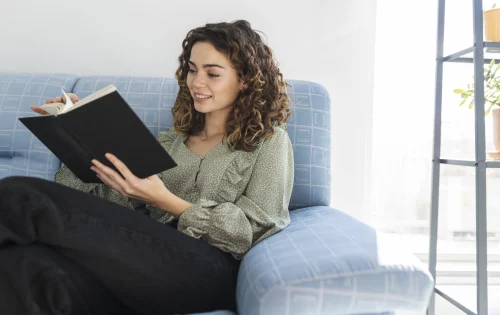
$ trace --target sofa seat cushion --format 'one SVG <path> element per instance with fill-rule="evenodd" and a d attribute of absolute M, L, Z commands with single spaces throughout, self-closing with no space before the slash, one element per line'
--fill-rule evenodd
<path fill-rule="evenodd" d="M 61 95 L 61 88 L 68 92 L 72 90 L 78 79 L 76 75 L 62 74 L 41 74 L 19 73 L 0 73 L 0 178 L 17 175 L 22 176 L 29 176 L 52 180 L 61 163 L 17 118 L 37 115 L 28 106 L 36 104 L 44 104 L 45 100 Z"/>
<path fill-rule="evenodd" d="M 430 296 L 433 291 L 433 279 L 427 269 L 417 258 L 394 239 L 351 217 L 342 212 L 328 207 L 318 206 L 291 211 L 292 222 L 288 227 L 252 248 L 243 259 L 240 269 L 237 290 L 237 297 L 240 314 L 292 314 L 288 310 L 294 310 L 293 314 L 305 314 L 315 309 L 318 314 L 357 314 L 401 310 L 422 311 L 426 309 Z"/>

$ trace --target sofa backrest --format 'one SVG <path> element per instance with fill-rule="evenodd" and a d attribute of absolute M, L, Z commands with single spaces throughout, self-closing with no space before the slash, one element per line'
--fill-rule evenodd
<path fill-rule="evenodd" d="M 0 178 L 11 175 L 25 175 L 52 179 L 61 163 L 17 120 L 18 117 L 34 115 L 28 105 L 44 103 L 46 99 L 61 95 L 60 88 L 64 87 L 66 91 L 71 91 L 82 98 L 110 84 L 114 84 L 132 108 L 154 135 L 167 130 L 173 125 L 171 109 L 174 103 L 178 89 L 177 81 L 173 78 L 161 77 L 97 76 L 77 77 L 72 75 L 22 74 L 0 74 Z M 287 80 L 290 85 L 288 92 L 291 99 L 292 115 L 287 122 L 287 130 L 294 149 L 295 172 L 294 187 L 289 209 L 318 205 L 329 205 L 330 201 L 330 98 L 325 88 L 318 84 L 309 81 Z"/>

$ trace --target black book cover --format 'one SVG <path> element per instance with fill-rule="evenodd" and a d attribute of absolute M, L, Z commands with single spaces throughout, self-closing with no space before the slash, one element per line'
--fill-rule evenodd
<path fill-rule="evenodd" d="M 90 183 L 102 183 L 89 168 L 93 165 L 91 160 L 95 158 L 104 164 L 116 170 L 115 168 L 104 155 L 109 152 L 113 154 L 125 164 L 133 174 L 140 178 L 145 178 L 177 166 L 175 162 L 117 91 L 113 92 L 75 109 L 57 116 L 41 116 L 18 118 L 22 123 L 83 182 Z"/>

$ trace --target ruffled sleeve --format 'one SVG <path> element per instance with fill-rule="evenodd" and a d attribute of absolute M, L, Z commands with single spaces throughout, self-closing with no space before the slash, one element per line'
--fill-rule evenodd
<path fill-rule="evenodd" d="M 225 200 L 229 200 L 240 191 L 244 192 L 233 202 L 219 202 L 203 199 L 198 203 L 187 209 L 179 218 L 178 229 L 182 232 L 193 237 L 202 239 L 224 251 L 232 253 L 237 259 L 241 259 L 251 247 L 262 240 L 286 227 L 290 222 L 288 207 L 293 186 L 294 171 L 293 162 L 293 152 L 290 140 L 285 130 L 276 128 L 275 134 L 272 138 L 264 140 L 258 153 L 255 163 L 248 163 L 239 159 L 226 173 L 221 184 L 219 195 Z M 242 182 L 245 172 L 250 172 L 250 178 L 247 185 L 242 190 L 236 189 Z"/>
<path fill-rule="evenodd" d="M 245 187 L 243 187 L 245 184 L 244 178 L 248 176 L 248 173 L 252 173 L 252 166 L 255 161 L 251 159 L 246 155 L 240 154 L 234 158 L 223 175 L 220 182 L 218 191 L 217 195 L 219 200 L 228 201 L 233 201 L 239 198 L 239 194 L 243 192 Z"/>

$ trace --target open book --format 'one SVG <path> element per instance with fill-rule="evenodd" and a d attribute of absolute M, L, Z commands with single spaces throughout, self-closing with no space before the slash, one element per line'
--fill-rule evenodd
<path fill-rule="evenodd" d="M 108 152 L 113 154 L 119 159 L 130 169 L 132 173 L 140 178 L 145 178 L 177 166 L 176 163 L 121 96 L 114 85 L 110 85 L 73 104 L 71 103 L 70 98 L 66 95 L 67 104 L 58 103 L 46 104 L 40 107 L 50 114 L 49 115 L 18 118 L 22 123 L 77 176 L 81 181 L 89 183 L 98 183 L 102 182 L 91 169 L 93 158 L 117 171 L 105 156 Z"/>

